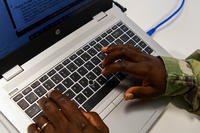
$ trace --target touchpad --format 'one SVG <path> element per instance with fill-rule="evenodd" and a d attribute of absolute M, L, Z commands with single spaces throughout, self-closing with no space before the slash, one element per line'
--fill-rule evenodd
<path fill-rule="evenodd" d="M 1 111 L 0 113 L 0 129 L 1 133 L 19 133 L 16 129 L 7 119 L 2 113 Z"/>

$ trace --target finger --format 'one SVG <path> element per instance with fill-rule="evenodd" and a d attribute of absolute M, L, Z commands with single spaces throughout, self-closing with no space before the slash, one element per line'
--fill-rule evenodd
<path fill-rule="evenodd" d="M 37 126 L 41 129 L 44 124 L 47 123 L 48 123 L 47 117 L 46 119 L 44 116 L 40 116 L 37 120 L 36 122 Z"/>
<path fill-rule="evenodd" d="M 149 68 L 147 65 L 148 64 L 140 63 L 135 63 L 127 61 L 122 61 L 118 62 L 115 62 L 107 66 L 104 66 L 106 67 L 102 70 L 102 74 L 109 74 L 119 72 L 123 72 L 131 74 L 140 78 L 144 78 L 148 72 Z"/>
<path fill-rule="evenodd" d="M 100 117 L 96 112 L 82 112 L 84 116 L 88 119 L 90 123 L 98 129 L 103 132 L 108 132 L 108 128 Z"/>
<path fill-rule="evenodd" d="M 64 114 L 69 120 L 70 121 L 80 128 L 84 128 L 81 126 L 86 125 L 87 125 L 88 121 L 87 120 L 83 115 L 81 112 L 73 102 L 68 99 L 68 98 L 57 91 L 52 91 L 54 92 L 51 92 L 49 96 L 55 103 L 59 105 L 62 110 L 62 111 Z"/>
<path fill-rule="evenodd" d="M 138 62 L 143 61 L 143 57 L 142 54 L 140 54 L 134 50 L 130 49 L 126 47 L 121 48 L 123 49 L 117 50 L 113 50 L 112 53 L 109 53 L 102 62 L 103 65 L 105 66 L 114 62 L 120 59 L 124 59 L 128 61 Z"/>
<path fill-rule="evenodd" d="M 27 131 L 28 129 L 28 133 L 40 133 L 40 132 L 36 124 L 32 124 L 28 127 Z"/>
<path fill-rule="evenodd" d="M 38 105 L 40 105 L 47 116 L 47 119 L 54 125 L 52 126 L 59 127 L 61 126 L 59 125 L 63 125 L 64 122 L 67 126 L 68 122 L 67 119 L 65 117 L 62 113 L 63 112 L 59 111 L 58 106 L 51 100 L 47 98 L 43 98 L 41 99 L 40 99 L 38 103 L 40 104 Z"/>
<path fill-rule="evenodd" d="M 117 45 L 111 45 L 108 47 L 104 47 L 102 48 L 102 52 L 106 53 L 107 54 L 112 53 L 114 51 L 119 51 L 123 49 L 124 48 L 133 49 L 137 51 L 137 48 L 136 50 L 133 46 L 129 45 L 126 45 L 121 44 Z"/>
<path fill-rule="evenodd" d="M 146 86 L 134 86 L 136 87 L 131 87 L 125 92 L 124 96 L 125 100 L 128 100 L 140 98 L 149 98 L 157 96 L 157 94 L 156 89 L 150 86 L 144 87 Z"/>

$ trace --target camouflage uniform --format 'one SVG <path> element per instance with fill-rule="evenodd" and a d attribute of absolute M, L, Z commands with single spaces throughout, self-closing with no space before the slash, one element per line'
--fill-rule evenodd
<path fill-rule="evenodd" d="M 167 74 L 167 83 L 165 95 L 168 96 L 183 96 L 184 99 L 188 105 L 188 110 L 196 114 L 199 114 L 200 116 L 200 50 L 198 50 L 184 60 L 180 60 L 169 57 L 161 57 L 163 60 L 166 68 Z"/>

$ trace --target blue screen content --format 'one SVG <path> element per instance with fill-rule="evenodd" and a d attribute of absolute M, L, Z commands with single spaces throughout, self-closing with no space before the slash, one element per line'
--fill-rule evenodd
<path fill-rule="evenodd" d="M 92 1 L 93 0 L 82 0 L 81 2 L 77 2 L 78 1 L 76 0 L 1 0 L 0 3 L 0 56 L 0 60 L 2 59 L 15 50 L 24 45 L 28 43 L 30 40 L 29 41 L 30 36 L 45 28 L 47 26 L 55 22 L 65 16 L 70 14 L 78 9 L 85 4 Z M 54 16 L 44 22 L 39 24 L 39 25 L 33 27 L 33 25 L 52 15 L 53 13 L 54 15 Z M 67 7 L 68 7 L 66 11 L 60 12 L 55 15 L 56 11 L 57 13 L 59 11 Z M 73 5 L 74 6 L 69 6 L 73 4 Z M 76 2 L 78 4 L 74 4 Z M 30 27 L 32 27 L 31 29 L 30 31 Z M 28 31 L 26 30 L 29 29 Z"/>

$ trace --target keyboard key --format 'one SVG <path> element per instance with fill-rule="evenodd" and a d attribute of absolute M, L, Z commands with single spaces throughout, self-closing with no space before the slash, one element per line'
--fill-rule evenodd
<path fill-rule="evenodd" d="M 78 82 L 84 87 L 86 87 L 88 84 L 88 80 L 84 77 Z"/>
<path fill-rule="evenodd" d="M 104 75 L 104 77 L 108 80 L 114 75 L 112 74 L 108 74 Z"/>
<path fill-rule="evenodd" d="M 129 39 L 129 37 L 125 34 L 123 34 L 120 38 L 123 42 L 127 42 Z"/>
<path fill-rule="evenodd" d="M 84 62 L 79 56 L 74 62 L 76 65 L 80 67 L 80 66 L 84 64 Z"/>
<path fill-rule="evenodd" d="M 85 52 L 81 49 L 76 52 L 77 55 L 80 55 Z"/>
<path fill-rule="evenodd" d="M 23 110 L 24 110 L 30 105 L 23 99 L 17 103 L 21 108 Z"/>
<path fill-rule="evenodd" d="M 24 95 L 29 94 L 27 93 L 31 92 L 32 89 L 29 87 L 22 91 L 22 92 Z"/>
<path fill-rule="evenodd" d="M 92 48 L 88 50 L 88 53 L 92 56 L 96 55 L 97 53 L 98 52 L 94 49 Z"/>
<path fill-rule="evenodd" d="M 51 78 L 54 83 L 56 84 L 60 83 L 63 79 L 59 74 L 56 74 Z"/>
<path fill-rule="evenodd" d="M 34 83 L 30 86 L 34 89 L 40 85 L 40 82 L 38 81 L 34 81 Z"/>
<path fill-rule="evenodd" d="M 75 85 L 70 88 L 77 94 L 84 89 L 77 83 Z"/>
<path fill-rule="evenodd" d="M 69 59 L 65 59 L 67 60 L 63 61 L 63 65 L 65 65 L 65 66 L 70 63 L 70 60 Z"/>
<path fill-rule="evenodd" d="M 109 43 L 112 43 L 115 39 L 110 35 L 105 38 L 107 39 Z"/>
<path fill-rule="evenodd" d="M 116 30 L 118 28 L 115 24 L 112 28 L 112 30 Z"/>
<path fill-rule="evenodd" d="M 114 42 L 117 44 L 124 44 L 124 42 L 120 39 L 118 39 Z"/>
<path fill-rule="evenodd" d="M 85 102 L 86 98 L 83 94 L 79 94 L 79 95 L 75 97 L 75 99 L 79 104 L 83 104 L 81 103 Z"/>
<path fill-rule="evenodd" d="M 136 45 L 135 48 L 139 49 L 141 52 L 142 48 L 138 45 Z"/>
<path fill-rule="evenodd" d="M 138 44 L 143 48 L 145 48 L 147 45 L 142 41 Z"/>
<path fill-rule="evenodd" d="M 83 89 L 83 93 L 88 99 L 93 93 L 93 91 L 89 88 L 87 87 L 84 91 Z"/>
<path fill-rule="evenodd" d="M 90 87 L 93 91 L 97 91 L 100 87 L 100 85 L 96 82 L 94 81 L 91 85 L 90 83 Z"/>
<path fill-rule="evenodd" d="M 78 57 L 76 56 L 78 55 L 74 54 L 69 57 L 71 59 L 69 60 L 73 60 L 72 61 Z"/>
<path fill-rule="evenodd" d="M 107 81 L 102 75 L 101 76 L 97 78 L 97 82 L 101 85 L 105 84 Z"/>
<path fill-rule="evenodd" d="M 58 73 L 63 77 L 64 78 L 65 78 L 71 73 L 65 68 L 63 69 Z"/>
<path fill-rule="evenodd" d="M 134 35 L 133 39 L 137 44 L 141 39 L 137 36 L 135 36 Z"/>
<path fill-rule="evenodd" d="M 91 59 L 91 60 L 93 64 L 97 65 L 102 61 L 97 57 L 96 56 Z"/>
<path fill-rule="evenodd" d="M 149 54 L 151 54 L 153 52 L 153 48 L 152 50 L 149 46 L 145 48 L 145 51 Z"/>
<path fill-rule="evenodd" d="M 72 99 L 75 95 L 75 94 L 72 90 L 68 90 L 63 94 L 65 95 L 70 99 Z"/>
<path fill-rule="evenodd" d="M 33 91 L 39 96 L 37 97 L 39 97 L 43 96 L 47 91 L 43 88 L 45 87 L 39 86 L 38 88 Z"/>
<path fill-rule="evenodd" d="M 105 47 L 109 45 L 109 42 L 104 39 L 99 43 Z"/>
<path fill-rule="evenodd" d="M 89 49 L 91 47 L 88 45 L 84 46 L 83 48 L 85 51 Z"/>
<path fill-rule="evenodd" d="M 95 66 L 89 61 L 85 64 L 84 65 L 88 70 L 92 70 Z"/>
<path fill-rule="evenodd" d="M 71 75 L 70 74 L 70 78 L 75 82 L 77 81 L 82 77 L 76 72 Z"/>
<path fill-rule="evenodd" d="M 24 98 L 31 104 L 37 100 L 38 98 L 33 92 L 31 93 Z"/>
<path fill-rule="evenodd" d="M 130 36 L 128 37 L 133 37 L 135 34 L 130 30 L 126 33 Z"/>
<path fill-rule="evenodd" d="M 93 69 L 93 71 L 98 77 L 101 73 L 101 70 L 97 65 L 97 67 Z"/>
<path fill-rule="evenodd" d="M 101 52 L 97 55 L 102 61 L 106 56 L 107 55 Z"/>
<path fill-rule="evenodd" d="M 51 80 L 47 80 L 44 84 L 43 82 L 43 86 L 48 90 L 52 89 L 55 85 L 54 84 Z"/>
<path fill-rule="evenodd" d="M 16 102 L 20 100 L 23 96 L 21 93 L 19 94 L 12 99 Z"/>
<path fill-rule="evenodd" d="M 105 38 L 107 35 L 107 33 L 103 33 L 101 36 L 103 38 Z"/>
<path fill-rule="evenodd" d="M 88 61 L 91 57 L 89 54 L 85 53 L 81 55 L 81 57 L 84 61 Z"/>
<path fill-rule="evenodd" d="M 112 86 L 104 86 L 100 89 L 96 92 L 98 93 L 96 93 L 81 106 L 87 111 L 90 111 L 104 98 L 107 94 L 111 92 L 113 88 L 115 88 L 118 84 L 119 83 L 114 80 L 113 80 L 109 82 L 111 85 Z"/>
<path fill-rule="evenodd" d="M 108 34 L 112 33 L 112 29 L 110 29 L 106 31 Z"/>
<path fill-rule="evenodd" d="M 73 72 L 78 68 L 73 62 L 68 65 L 67 66 L 68 69 L 72 72 Z"/>
<path fill-rule="evenodd" d="M 46 74 L 49 76 L 51 76 L 55 74 L 56 72 L 54 69 L 50 71 Z"/>
<path fill-rule="evenodd" d="M 118 26 L 120 26 L 124 23 L 121 22 L 120 21 L 117 25 Z"/>
<path fill-rule="evenodd" d="M 114 38 L 116 38 L 120 37 L 123 33 L 124 32 L 120 29 L 118 29 L 111 34 Z"/>
<path fill-rule="evenodd" d="M 101 51 L 102 47 L 100 44 L 96 44 L 94 47 L 97 51 Z"/>
<path fill-rule="evenodd" d="M 93 41 L 89 43 L 90 46 L 94 46 L 96 43 L 97 42 Z"/>
<path fill-rule="evenodd" d="M 88 72 L 83 66 L 77 70 L 80 75 L 83 76 Z"/>
<path fill-rule="evenodd" d="M 31 118 L 35 116 L 35 115 L 41 111 L 40 107 L 36 104 L 34 104 L 25 111 L 27 115 Z"/>
<path fill-rule="evenodd" d="M 102 38 L 100 36 L 96 38 L 95 41 L 97 42 L 101 41 Z"/>
<path fill-rule="evenodd" d="M 93 72 L 89 72 L 86 76 L 89 80 L 93 80 L 97 77 L 96 76 Z"/>
<path fill-rule="evenodd" d="M 133 41 L 132 39 L 128 41 L 127 44 L 130 44 L 134 46 L 138 45 L 134 42 L 136 41 Z"/>
<path fill-rule="evenodd" d="M 42 110 L 40 113 L 36 115 L 33 119 L 34 122 L 37 122 L 39 117 L 44 116 L 45 116 L 45 114 Z"/>
<path fill-rule="evenodd" d="M 69 78 L 66 79 L 62 82 L 64 86 L 68 88 L 73 85 L 73 81 Z"/>
<path fill-rule="evenodd" d="M 62 69 L 64 67 L 62 66 L 64 65 L 60 64 L 54 68 L 58 71 Z"/>
<path fill-rule="evenodd" d="M 38 80 L 41 82 L 43 82 L 47 80 L 49 78 L 47 77 L 49 76 L 45 75 L 43 76 Z"/>
<path fill-rule="evenodd" d="M 57 85 L 54 89 L 57 90 L 61 93 L 62 93 L 67 90 L 66 89 L 62 84 Z"/>
<path fill-rule="evenodd" d="M 128 29 L 128 27 L 124 25 L 122 25 L 121 28 L 125 33 Z"/>
<path fill-rule="evenodd" d="M 126 74 L 121 73 L 117 73 L 116 76 L 119 80 L 124 80 L 126 78 Z"/>

